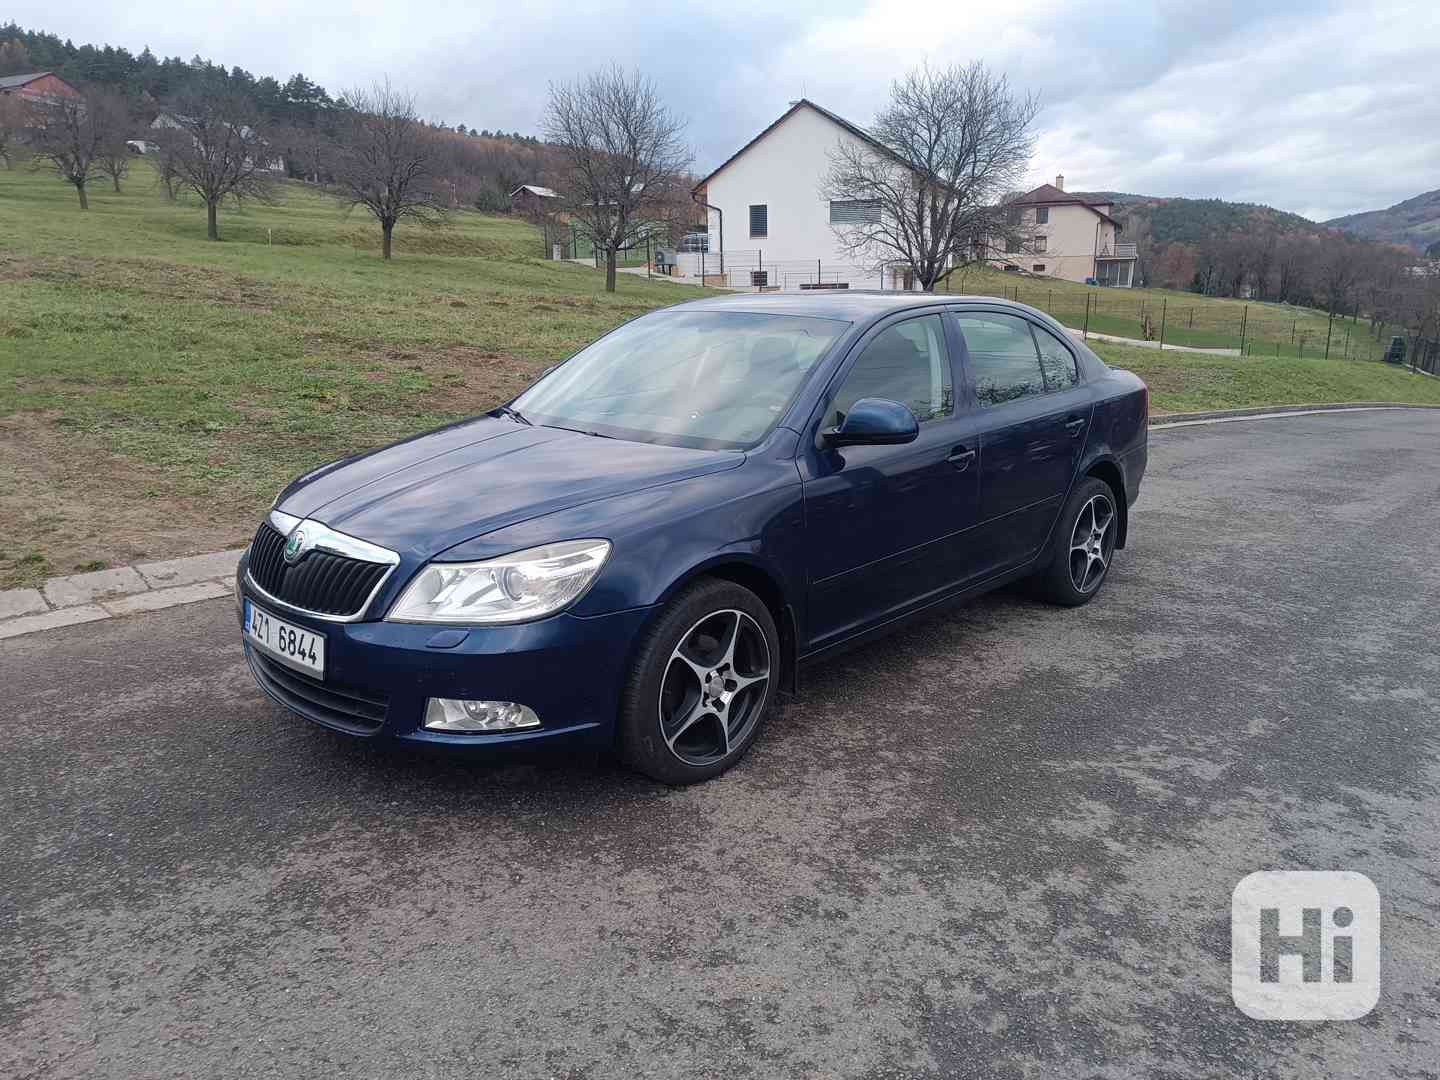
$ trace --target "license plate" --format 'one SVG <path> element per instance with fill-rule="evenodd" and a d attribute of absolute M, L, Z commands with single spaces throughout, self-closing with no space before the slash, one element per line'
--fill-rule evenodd
<path fill-rule="evenodd" d="M 251 643 L 282 662 L 323 679 L 325 664 L 325 636 L 286 622 L 257 606 L 247 599 L 244 606 L 244 632 Z"/>

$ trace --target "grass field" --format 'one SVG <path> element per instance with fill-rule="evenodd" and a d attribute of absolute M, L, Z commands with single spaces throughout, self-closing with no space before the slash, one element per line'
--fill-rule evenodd
<path fill-rule="evenodd" d="M 1128 369 L 1143 377 L 1150 389 L 1152 414 L 1249 407 L 1258 405 L 1327 403 L 1371 400 L 1440 404 L 1440 379 L 1379 362 L 1319 358 L 1228 356 L 1169 351 L 1105 342 L 1091 342 L 1092 347 L 1110 364 Z"/>
<path fill-rule="evenodd" d="M 0 169 L 0 547 L 0 588 L 146 557 L 188 554 L 243 544 L 276 490 L 289 478 L 323 461 L 489 407 L 512 394 L 546 364 L 636 313 L 697 295 L 695 289 L 621 274 L 617 294 L 603 293 L 603 276 L 583 266 L 540 260 L 537 232 L 520 221 L 464 212 L 439 229 L 400 228 L 391 265 L 378 258 L 379 232 L 304 186 L 288 185 L 277 203 L 221 212 L 221 243 L 205 241 L 203 206 L 166 201 L 146 175 L 135 176 L 119 196 L 97 184 L 87 213 L 78 210 L 74 192 L 49 176 Z M 1440 382 L 1368 363 L 1237 359 L 1133 349 L 1096 342 L 1101 355 L 1136 369 L 1152 383 L 1156 410 L 1293 401 L 1394 398 L 1440 402 Z"/>
<path fill-rule="evenodd" d="M 1389 336 L 1372 337 L 1368 323 L 1337 319 L 1331 328 L 1325 312 L 1282 304 L 1209 297 L 1174 290 L 1097 288 L 1061 280 L 1009 273 L 983 268 L 973 268 L 957 273 L 947 287 L 950 291 L 1010 297 L 1046 311 L 1066 325 L 1079 329 L 1087 324 L 1091 332 L 1146 340 L 1158 340 L 1163 326 L 1165 344 L 1205 348 L 1245 348 L 1246 355 L 1301 358 L 1324 357 L 1327 333 L 1331 334 L 1331 358 L 1378 359 Z"/>

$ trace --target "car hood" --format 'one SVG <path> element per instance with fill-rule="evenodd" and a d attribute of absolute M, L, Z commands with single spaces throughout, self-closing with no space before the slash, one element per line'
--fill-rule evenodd
<path fill-rule="evenodd" d="M 744 454 L 698 450 L 605 438 L 557 428 L 520 425 L 511 420 L 487 417 L 455 424 L 318 470 L 297 480 L 282 495 L 277 508 L 402 553 L 429 559 L 462 542 L 499 528 L 583 503 L 736 467 L 744 461 Z"/>

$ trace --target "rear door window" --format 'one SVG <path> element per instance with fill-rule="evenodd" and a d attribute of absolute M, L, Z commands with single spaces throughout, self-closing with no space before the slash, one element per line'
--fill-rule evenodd
<path fill-rule="evenodd" d="M 1046 392 L 1046 384 L 1039 353 L 1027 321 L 1016 316 L 987 312 L 960 312 L 954 317 L 965 341 L 969 367 L 974 380 L 977 399 L 982 406 L 991 407 Z"/>
<path fill-rule="evenodd" d="M 1041 365 L 1046 387 L 1050 391 L 1067 389 L 1076 385 L 1080 381 L 1075 357 L 1071 350 L 1049 331 L 1030 324 L 1039 350 Z"/>

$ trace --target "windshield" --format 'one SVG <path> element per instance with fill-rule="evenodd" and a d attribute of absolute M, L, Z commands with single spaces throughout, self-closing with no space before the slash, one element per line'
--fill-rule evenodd
<path fill-rule="evenodd" d="M 531 423 L 575 429 L 625 439 L 708 449 L 745 449 L 759 442 L 778 421 L 820 358 L 848 324 L 832 319 L 754 313 L 683 309 L 653 313 L 628 323 L 584 349 L 515 400 L 513 405 Z"/>

